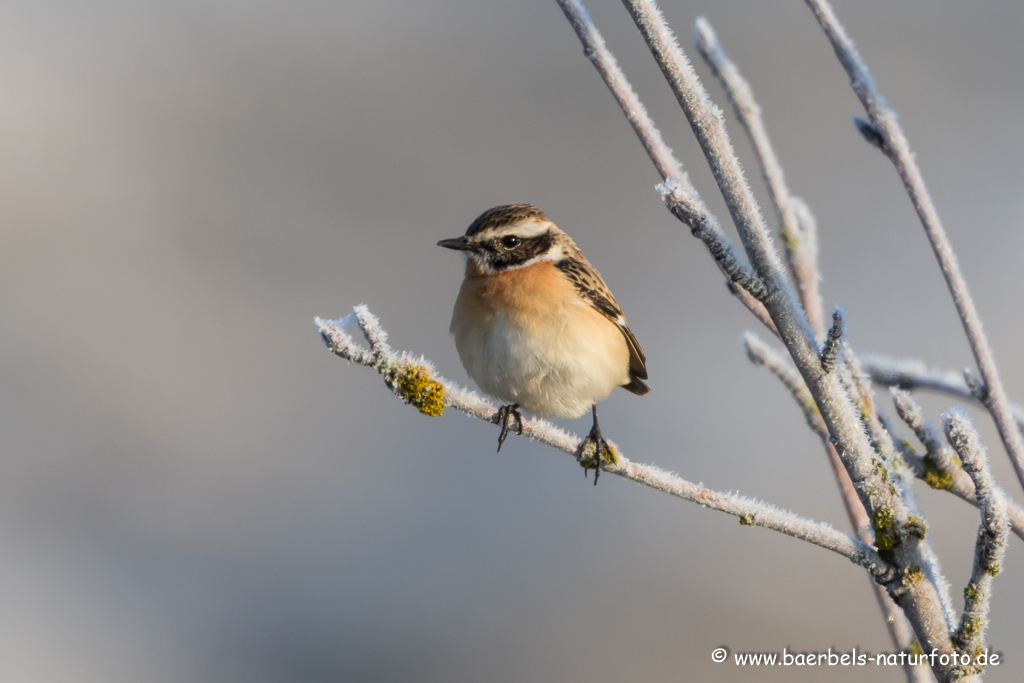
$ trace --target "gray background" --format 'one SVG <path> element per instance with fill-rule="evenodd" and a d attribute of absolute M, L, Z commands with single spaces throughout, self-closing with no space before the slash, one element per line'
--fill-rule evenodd
<path fill-rule="evenodd" d="M 461 271 L 458 257 L 435 247 L 492 204 L 536 202 L 576 239 L 611 284 L 649 358 L 653 392 L 642 400 L 620 391 L 602 406 L 602 425 L 628 453 L 719 489 L 737 490 L 846 528 L 822 450 L 779 384 L 744 359 L 738 336 L 756 323 L 728 296 L 707 253 L 658 203 L 652 167 L 554 2 L 98 2 L 7 1 L 0 8 L 0 312 L 0 681 L 181 682 L 459 681 L 902 680 L 898 670 L 744 669 L 711 663 L 710 650 L 891 650 L 864 573 L 837 556 L 609 476 L 595 490 L 568 457 L 514 436 L 498 458 L 494 427 L 453 414 L 430 420 L 392 398 L 371 371 L 347 366 L 322 348 L 312 316 L 338 317 L 363 301 L 380 315 L 396 346 L 425 354 L 450 378 L 467 381 L 446 330 Z M 693 19 L 706 14 L 757 91 L 793 190 L 807 199 L 820 220 L 825 304 L 846 306 L 854 346 L 962 368 L 970 354 L 925 238 L 889 162 L 858 138 L 849 120 L 860 109 L 823 36 L 802 2 L 667 2 L 666 12 L 688 50 Z M 971 284 L 1012 396 L 1024 398 L 1020 271 L 1024 134 L 1023 3 L 1009 2 L 840 2 L 838 11 L 904 123 Z M 591 8 L 609 43 L 722 223 L 729 223 L 691 135 L 637 32 L 618 2 L 601 1 Z M 990 640 L 1006 661 L 988 680 L 1019 680 L 1024 637 L 1024 554 L 1015 538 L 997 585 Z M 977 513 L 952 497 L 923 491 L 922 504 L 957 598 L 969 572 Z M 998 474 L 1015 497 L 1021 494 L 987 419 L 980 417 Z M 933 420 L 950 401 L 926 399 Z M 749 147 L 734 131 L 752 177 Z M 724 98 L 700 65 L 715 100 Z"/>

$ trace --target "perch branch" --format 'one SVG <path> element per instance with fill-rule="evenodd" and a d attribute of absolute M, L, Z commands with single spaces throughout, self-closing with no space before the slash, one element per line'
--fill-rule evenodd
<path fill-rule="evenodd" d="M 1024 487 L 1024 440 L 1016 426 L 1005 390 L 995 364 L 994 356 L 955 254 L 896 115 L 879 92 L 865 64 L 827 0 L 806 0 L 819 24 L 826 34 L 868 116 L 871 127 L 878 136 L 878 145 L 894 165 L 912 202 L 934 252 L 958 312 L 987 393 L 985 406 L 992 416 L 1020 482 Z"/>
<path fill-rule="evenodd" d="M 981 506 L 981 523 L 978 532 L 971 578 L 965 590 L 965 608 L 953 640 L 959 651 L 973 656 L 983 648 L 991 596 L 992 580 L 999 572 L 1005 549 L 1007 534 L 1007 510 L 1002 492 L 994 484 L 985 452 L 975 428 L 966 414 L 956 409 L 943 414 L 944 429 L 948 439 L 961 458 L 964 469 L 973 480 Z M 980 673 L 980 669 L 974 669 L 967 673 Z"/>
<path fill-rule="evenodd" d="M 489 400 L 440 376 L 426 359 L 392 349 L 386 342 L 387 337 L 378 320 L 365 306 L 357 306 L 348 317 L 338 320 L 314 319 L 325 345 L 335 354 L 351 362 L 373 368 L 383 375 L 388 388 L 427 414 L 441 415 L 421 398 L 429 392 L 446 407 L 450 407 L 487 422 L 496 423 L 498 410 Z M 613 445 L 618 463 L 606 466 L 605 471 L 669 494 L 738 517 L 741 524 L 768 528 L 830 550 L 865 568 L 880 580 L 892 580 L 893 569 L 872 547 L 837 530 L 827 524 L 813 521 L 748 497 L 710 490 L 659 468 L 630 461 Z M 578 438 L 543 420 L 523 419 L 523 435 L 576 457 L 580 443 Z M 357 324 L 371 347 L 360 346 L 346 331 L 346 327 Z"/>

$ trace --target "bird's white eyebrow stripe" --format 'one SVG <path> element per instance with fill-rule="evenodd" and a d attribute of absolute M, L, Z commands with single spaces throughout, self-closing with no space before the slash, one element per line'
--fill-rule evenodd
<path fill-rule="evenodd" d="M 549 230 L 550 226 L 549 222 L 533 219 L 497 228 L 489 228 L 479 233 L 472 238 L 475 241 L 486 241 L 499 236 L 509 235 L 513 234 L 522 238 L 527 239 L 538 237 L 542 235 Z"/>
<path fill-rule="evenodd" d="M 543 222 L 533 219 L 512 225 L 505 231 L 519 236 L 525 238 L 530 238 L 537 237 L 548 231 L 549 225 L 545 222 Z"/>

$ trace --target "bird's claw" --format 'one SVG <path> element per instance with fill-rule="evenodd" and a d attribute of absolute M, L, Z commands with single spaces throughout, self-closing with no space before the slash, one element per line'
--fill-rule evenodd
<path fill-rule="evenodd" d="M 577 460 L 584 469 L 585 478 L 589 469 L 595 469 L 594 485 L 596 486 L 602 466 L 618 464 L 618 456 L 614 449 L 602 435 L 599 427 L 595 425 L 587 436 L 581 442 L 576 453 Z"/>
<path fill-rule="evenodd" d="M 508 404 L 500 407 L 496 415 L 495 422 L 502 426 L 498 441 L 498 453 L 506 440 L 513 418 L 515 422 L 515 430 L 517 434 L 522 435 L 523 427 L 523 419 L 518 409 L 518 404 Z"/>

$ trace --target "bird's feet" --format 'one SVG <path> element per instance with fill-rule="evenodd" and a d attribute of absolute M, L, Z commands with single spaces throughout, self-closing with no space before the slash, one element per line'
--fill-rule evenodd
<path fill-rule="evenodd" d="M 521 436 L 523 428 L 523 419 L 518 409 L 518 404 L 508 404 L 500 407 L 495 418 L 496 423 L 502 427 L 498 441 L 498 452 L 500 452 L 502 446 L 506 439 L 513 420 L 515 423 L 515 432 Z"/>
<path fill-rule="evenodd" d="M 581 442 L 576 452 L 577 460 L 584 469 L 586 478 L 588 469 L 595 469 L 594 485 L 596 486 L 602 466 L 617 464 L 619 460 L 616 451 L 603 436 L 597 421 L 595 406 L 594 413 L 594 423 L 590 432 Z"/>

